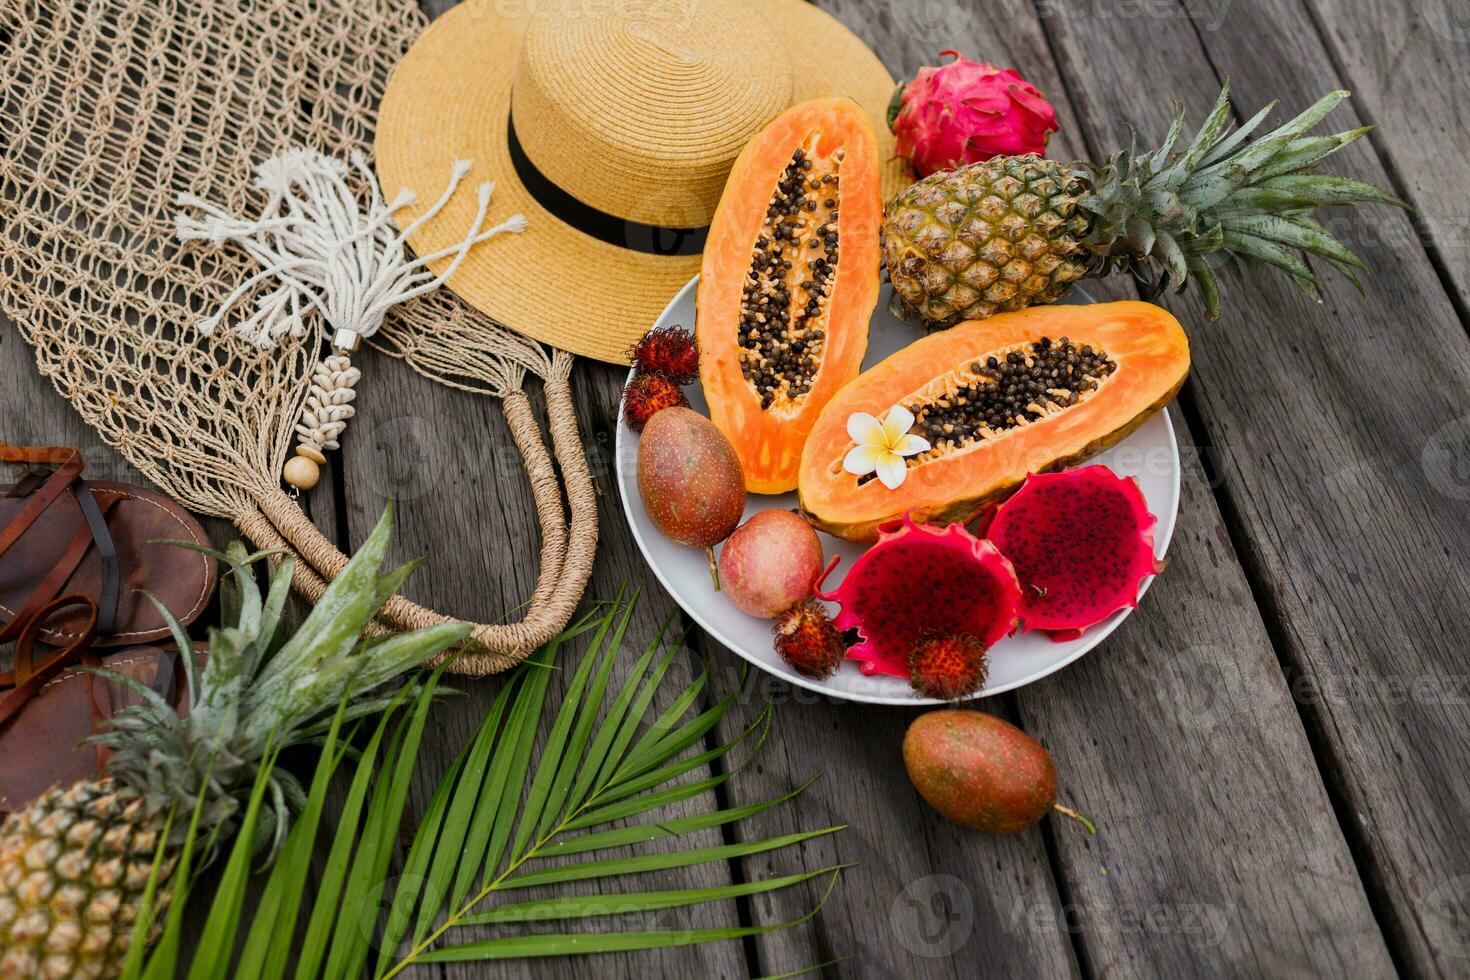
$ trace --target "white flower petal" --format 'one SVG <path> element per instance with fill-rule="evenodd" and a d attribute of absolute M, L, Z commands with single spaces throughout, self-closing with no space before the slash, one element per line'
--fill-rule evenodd
<path fill-rule="evenodd" d="M 932 446 L 926 438 L 917 435 L 907 434 L 900 438 L 893 446 L 891 451 L 901 456 L 912 456 L 929 450 Z"/>
<path fill-rule="evenodd" d="M 885 445 L 883 427 L 875 417 L 866 413 L 859 412 L 851 414 L 847 422 L 847 430 L 849 435 L 859 446 L 866 445 Z"/>
<path fill-rule="evenodd" d="M 877 462 L 876 471 L 879 480 L 890 490 L 896 489 L 903 483 L 907 473 L 907 468 L 903 458 L 891 452 L 884 452 Z"/>
<path fill-rule="evenodd" d="M 893 447 L 912 427 L 915 421 L 912 413 L 902 406 L 894 406 L 887 414 L 883 423 L 883 432 L 888 446 Z"/>
<path fill-rule="evenodd" d="M 887 453 L 882 446 L 860 445 L 850 451 L 844 459 L 844 470 L 849 473 L 860 476 L 872 473 L 877 466 L 880 458 Z"/>

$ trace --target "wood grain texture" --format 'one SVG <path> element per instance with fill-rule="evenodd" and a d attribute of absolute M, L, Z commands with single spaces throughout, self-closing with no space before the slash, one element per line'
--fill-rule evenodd
<path fill-rule="evenodd" d="M 985 963 L 985 976 L 1081 976 L 1064 922 L 1031 915 L 1061 908 L 1041 834 L 983 837 L 941 817 L 920 800 L 907 778 L 900 752 L 904 732 L 917 711 L 834 701 L 762 676 L 753 689 L 776 703 L 776 723 L 761 758 L 729 784 L 731 803 L 738 806 L 768 798 L 820 771 L 821 777 L 791 804 L 752 819 L 737 830 L 752 837 L 791 832 L 801 826 L 849 825 L 841 834 L 806 843 L 800 858 L 805 870 L 851 863 L 812 929 L 759 936 L 753 975 L 770 975 L 841 959 L 835 971 L 844 976 L 973 977 L 976 963 Z M 786 922 L 812 908 L 818 891 L 795 889 L 760 897 L 750 908 L 756 923 Z M 745 879 L 768 877 L 791 864 L 762 858 L 741 863 Z M 714 647 L 711 660 L 736 656 Z"/>
<path fill-rule="evenodd" d="M 1379 124 L 1372 142 L 1397 188 L 1418 208 L 1414 238 L 1393 240 L 1397 247 L 1412 248 L 1417 240 L 1430 249 L 1437 269 L 1455 292 L 1462 320 L 1470 300 L 1470 198 L 1454 190 L 1470 183 L 1470 155 L 1463 151 L 1470 128 L 1470 105 L 1464 97 L 1466 64 L 1470 56 L 1470 8 L 1461 0 L 1418 0 L 1411 4 L 1380 0 L 1305 0 L 1306 11 L 1323 33 L 1329 57 L 1353 92 L 1356 109 L 1366 122 Z"/>
<path fill-rule="evenodd" d="M 1470 783 L 1445 777 L 1470 763 L 1470 716 L 1461 664 L 1444 654 L 1470 646 L 1470 625 L 1447 610 L 1464 608 L 1470 564 L 1470 499 L 1462 462 L 1469 430 L 1462 394 L 1470 380 L 1470 344 L 1423 249 L 1383 244 L 1414 239 L 1407 216 L 1386 208 L 1367 208 L 1331 217 L 1335 229 L 1369 264 L 1364 295 L 1332 278 L 1319 306 L 1269 272 L 1229 286 L 1221 323 L 1201 331 L 1191 389 L 1207 439 L 1223 450 L 1221 500 L 1322 768 L 1398 967 L 1420 975 L 1461 975 L 1469 952 L 1463 911 L 1470 880 L 1470 845 L 1459 830 L 1470 813 Z M 1106 8 L 1065 4 L 1044 20 L 1093 153 L 1128 142 L 1130 128 L 1156 139 L 1168 123 L 1164 93 L 1183 99 L 1199 118 L 1228 74 L 1239 106 L 1246 111 L 1281 96 L 1283 114 L 1298 111 L 1324 90 L 1343 85 L 1303 9 L 1293 3 L 1236 2 L 1189 14 L 1180 6 L 1141 19 L 1106 16 Z M 1387 179 L 1372 148 L 1361 143 L 1331 158 L 1329 170 L 1381 184 Z M 1192 294 L 1171 303 L 1189 321 L 1200 322 L 1201 306 Z M 1351 104 L 1331 117 L 1336 129 L 1359 124 Z M 1441 153 L 1464 153 L 1465 136 L 1447 137 Z M 1401 141 L 1428 135 L 1397 130 L 1376 137 Z"/>
<path fill-rule="evenodd" d="M 1051 750 L 1059 770 L 1059 797 L 1097 822 L 1095 838 L 1060 819 L 1051 820 L 1070 917 L 1092 972 L 1104 976 L 1391 976 L 1394 970 L 1312 757 L 1309 743 L 1200 466 L 1185 467 L 1179 518 L 1167 570 L 1155 580 L 1140 609 L 1105 645 L 1067 670 L 1019 692 L 1021 723 Z M 1175 410 L 1176 431 L 1188 436 Z"/>

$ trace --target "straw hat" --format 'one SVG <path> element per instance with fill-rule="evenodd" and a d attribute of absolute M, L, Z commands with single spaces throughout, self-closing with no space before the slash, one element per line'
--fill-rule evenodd
<path fill-rule="evenodd" d="M 646 331 L 675 292 L 698 271 L 703 238 L 736 155 L 758 129 L 790 104 L 821 95 L 847 95 L 868 109 L 878 136 L 885 197 L 906 183 L 883 117 L 895 83 L 872 51 L 836 20 L 802 0 L 746 0 L 738 5 L 710 0 L 472 0 L 449 11 L 431 25 L 397 66 L 381 104 L 376 137 L 377 174 L 387 196 L 410 187 L 421 203 L 399 214 L 405 225 L 441 194 L 455 159 L 473 161 L 472 182 L 493 180 L 492 221 L 520 212 L 529 220 L 526 232 L 478 245 L 448 283 L 468 303 L 518 332 L 575 353 L 621 364 L 632 341 Z M 455 243 L 474 217 L 475 194 L 460 192 L 448 208 L 408 239 L 420 255 Z"/>

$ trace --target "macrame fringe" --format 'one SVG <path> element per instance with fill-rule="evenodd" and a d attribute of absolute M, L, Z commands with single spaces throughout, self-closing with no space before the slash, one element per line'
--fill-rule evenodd
<path fill-rule="evenodd" d="M 264 161 L 256 170 L 256 185 L 269 196 L 257 217 L 240 219 L 187 192 L 177 197 L 176 234 L 181 240 L 236 244 L 262 267 L 234 290 L 213 314 L 198 321 L 199 331 L 211 336 L 232 310 L 253 292 L 258 292 L 252 313 L 232 324 L 231 329 L 263 350 L 272 350 L 281 338 L 304 336 L 306 315 L 318 312 L 327 323 L 334 352 L 315 369 L 298 426 L 297 458 L 286 465 L 285 479 L 301 490 L 315 485 L 324 450 L 334 449 L 354 410 L 351 404 L 360 372 L 348 360 L 362 340 L 375 336 L 392 307 L 438 289 L 458 268 L 473 246 L 501 233 L 524 231 L 526 219 L 518 214 L 493 227 L 485 228 L 494 183 L 478 185 L 476 215 L 459 243 L 421 257 L 411 257 L 405 244 L 410 236 L 445 208 L 471 170 L 470 161 L 456 161 L 441 197 L 399 233 L 392 216 L 417 201 L 408 188 L 386 203 L 376 177 L 360 152 L 352 154 L 352 167 L 316 151 L 297 147 Z M 348 178 L 354 175 L 371 197 L 366 208 Z M 442 272 L 433 273 L 431 264 L 450 258 Z M 275 279 L 275 287 L 261 292 L 261 284 Z"/>

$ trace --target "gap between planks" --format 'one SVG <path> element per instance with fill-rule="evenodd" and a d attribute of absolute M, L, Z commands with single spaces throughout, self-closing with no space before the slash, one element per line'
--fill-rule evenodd
<path fill-rule="evenodd" d="M 1344 796 L 1342 762 L 1332 750 L 1323 719 L 1308 706 L 1293 698 L 1318 776 L 1333 807 L 1334 816 L 1346 842 L 1375 921 L 1385 937 L 1385 947 L 1399 974 L 1408 975 L 1396 943 L 1387 941 L 1394 933 L 1381 876 L 1363 841 L 1361 827 L 1351 817 L 1351 809 Z M 1221 474 L 1215 473 L 1207 458 L 1202 456 L 1206 478 L 1222 521 L 1288 688 L 1302 672 L 1302 665 L 1293 660 L 1285 637 L 1281 614 L 1264 579 L 1255 550 L 1244 530 L 1245 520 Z M 1181 391 L 1176 403 L 1191 439 L 1200 447 L 1211 446 L 1200 408 L 1194 396 L 1192 377 Z M 1049 50 L 1068 90 L 1074 82 L 1068 56 L 1058 45 L 1044 18 L 1038 18 Z M 1200 32 L 1200 25 L 1180 0 L 1180 10 L 1188 20 L 1211 72 L 1221 86 L 1227 78 L 1217 65 Z M 1095 143 L 1089 128 L 1082 126 L 1079 131 L 1090 160 L 1102 160 L 1106 152 Z M 1232 104 L 1232 115 L 1237 126 L 1244 120 L 1238 107 Z M 1137 288 L 1139 298 L 1146 298 L 1144 289 Z"/>
<path fill-rule="evenodd" d="M 1326 784 L 1380 928 L 1391 941 L 1388 945 L 1396 967 L 1402 972 L 1434 972 L 1439 953 L 1424 934 L 1405 889 L 1420 887 L 1395 879 L 1411 873 L 1395 866 L 1394 861 L 1405 859 L 1392 838 L 1394 829 L 1364 823 L 1368 816 L 1354 817 L 1353 795 L 1371 809 L 1375 803 L 1374 760 L 1363 756 L 1377 746 L 1369 745 L 1353 756 L 1351 742 L 1335 743 L 1330 735 L 1343 727 L 1331 724 L 1329 705 L 1297 705 L 1320 772 Z M 1312 679 L 1324 666 L 1310 661 L 1311 644 L 1292 627 L 1269 583 L 1271 577 L 1267 554 L 1262 550 L 1271 543 L 1256 540 L 1245 515 L 1251 506 L 1238 498 L 1234 480 L 1226 477 L 1216 489 L 1216 497 L 1227 518 L 1228 527 L 1289 683 L 1299 678 Z M 1431 308 L 1441 289 L 1449 306 L 1463 319 L 1454 288 L 1445 281 L 1442 261 L 1437 267 L 1432 248 L 1424 247 L 1432 275 L 1425 278 L 1424 303 Z M 1196 433 L 1209 430 L 1201 401 L 1192 394 L 1184 400 Z M 1395 179 L 1392 165 L 1376 141 L 1364 149 Z M 1075 75 L 1075 67 L 1062 45 L 1050 38 L 1064 72 Z M 1332 46 L 1318 22 L 1308 26 L 1330 58 Z M 1194 40 L 1208 58 L 1209 43 L 1191 16 Z M 1464 362 L 1463 347 L 1456 346 L 1447 363 Z M 1369 289 L 1394 286 L 1381 280 L 1367 284 Z M 1277 30 L 1290 30 L 1290 25 L 1277 25 Z M 1412 254 L 1402 264 L 1412 266 Z M 1372 566 L 1374 575 L 1383 566 Z"/>

